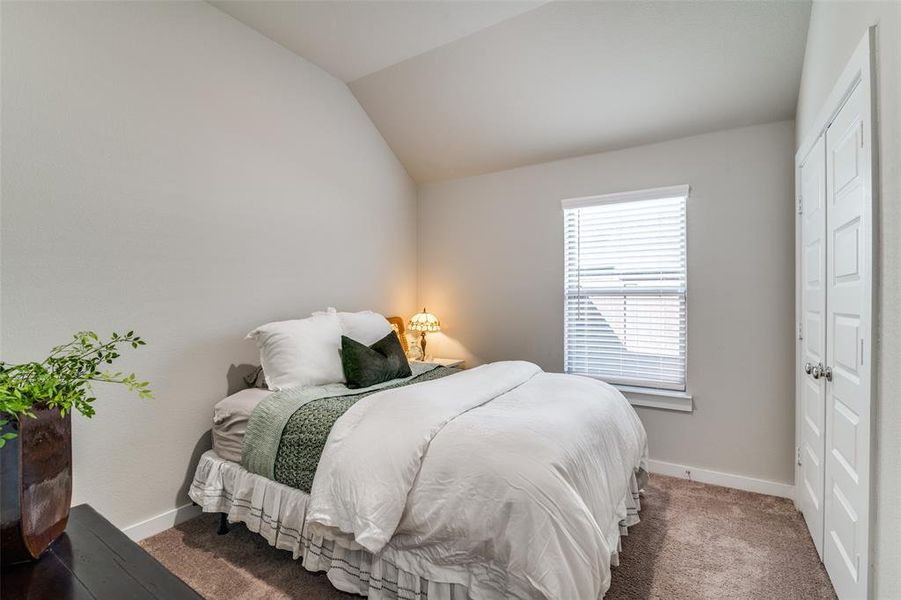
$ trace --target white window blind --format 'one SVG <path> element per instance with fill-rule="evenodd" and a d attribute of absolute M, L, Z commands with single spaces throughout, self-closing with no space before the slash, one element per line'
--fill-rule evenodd
<path fill-rule="evenodd" d="M 615 384 L 661 389 L 684 391 L 686 385 L 687 309 L 686 236 L 686 206 L 688 185 L 564 201 L 565 253 L 565 302 L 564 335 L 566 372 L 596 377 Z"/>

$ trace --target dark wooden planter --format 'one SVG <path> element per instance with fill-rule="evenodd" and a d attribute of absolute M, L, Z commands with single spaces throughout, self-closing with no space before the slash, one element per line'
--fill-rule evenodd
<path fill-rule="evenodd" d="M 68 520 L 72 489 L 71 452 L 71 415 L 61 418 L 58 409 L 35 408 L 36 418 L 24 417 L 18 422 L 13 419 L 4 427 L 4 431 L 14 431 L 19 435 L 0 449 L 0 501 L 0 555 L 3 565 L 37 559 L 52 542 L 64 532 Z"/>

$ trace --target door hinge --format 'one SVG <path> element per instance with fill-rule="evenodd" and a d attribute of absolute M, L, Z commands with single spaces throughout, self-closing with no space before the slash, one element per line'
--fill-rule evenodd
<path fill-rule="evenodd" d="M 798 466 L 802 466 L 801 452 L 801 448 L 800 447 L 796 447 L 796 461 Z"/>
<path fill-rule="evenodd" d="M 798 328 L 798 339 L 799 341 L 803 341 L 803 325 L 799 323 Z"/>
<path fill-rule="evenodd" d="M 803 206 L 802 197 L 798 196 L 798 203 L 797 210 L 798 214 L 803 214 Z"/>

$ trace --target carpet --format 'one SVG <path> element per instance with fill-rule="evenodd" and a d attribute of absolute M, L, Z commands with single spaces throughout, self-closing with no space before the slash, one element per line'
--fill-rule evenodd
<path fill-rule="evenodd" d="M 613 568 L 612 585 L 604 600 L 666 599 L 671 600 L 716 599 L 818 600 L 836 597 L 802 519 L 789 500 L 661 476 L 652 476 L 642 500 L 641 522 L 631 528 L 623 541 L 620 566 Z M 142 546 L 208 600 L 302 599 L 307 600 L 331 600 L 359 598 L 333 589 L 324 575 L 309 573 L 286 552 L 271 548 L 261 537 L 236 524 L 227 536 L 216 535 L 217 515 L 206 514 L 143 541 Z"/>

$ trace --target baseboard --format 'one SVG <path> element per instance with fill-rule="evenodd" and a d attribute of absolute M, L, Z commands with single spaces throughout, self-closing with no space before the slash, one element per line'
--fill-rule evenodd
<path fill-rule="evenodd" d="M 200 515 L 202 511 L 200 507 L 189 503 L 179 507 L 170 510 L 130 526 L 123 528 L 123 532 L 136 542 L 152 536 L 193 518 Z"/>
<path fill-rule="evenodd" d="M 675 477 L 752 492 L 787 498 L 794 500 L 795 487 L 792 485 L 744 476 L 726 473 L 656 460 L 649 460 L 649 472 Z"/>

